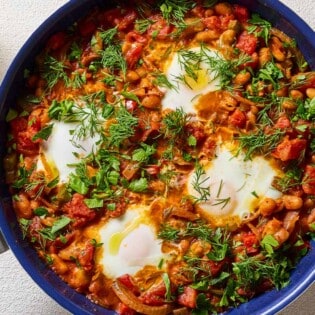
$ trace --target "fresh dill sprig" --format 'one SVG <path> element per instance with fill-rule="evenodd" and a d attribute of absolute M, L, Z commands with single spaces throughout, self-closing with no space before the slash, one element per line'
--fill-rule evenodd
<path fill-rule="evenodd" d="M 94 102 L 86 102 L 84 106 L 80 106 L 76 104 L 73 100 L 64 100 L 60 102 L 54 100 L 48 110 L 49 117 L 60 121 L 69 122 L 81 122 L 77 126 L 72 132 L 72 140 L 75 145 L 77 139 L 84 139 L 88 137 L 94 137 L 102 132 L 102 122 L 108 117 L 103 117 L 103 111 L 101 107 L 96 105 Z"/>
<path fill-rule="evenodd" d="M 75 61 L 76 59 L 76 61 L 80 60 L 82 54 L 82 50 L 79 45 L 75 42 L 73 42 L 70 48 L 70 51 L 68 55 L 68 59 L 71 61 Z"/>
<path fill-rule="evenodd" d="M 210 205 L 215 206 L 222 205 L 221 208 L 222 209 L 224 209 L 231 200 L 231 197 L 226 197 L 228 198 L 217 198 L 213 201 L 215 202 Z"/>
<path fill-rule="evenodd" d="M 73 134 L 73 140 L 76 141 L 76 139 L 85 139 L 89 137 L 94 137 L 102 132 L 103 128 L 102 126 L 103 122 L 102 115 L 102 108 L 98 107 L 93 103 L 87 102 L 85 107 L 75 106 L 75 111 L 76 121 L 82 122 L 74 129 Z"/>
<path fill-rule="evenodd" d="M 194 190 L 198 193 L 198 197 L 194 196 L 191 197 L 193 198 L 195 203 L 202 202 L 206 202 L 210 197 L 211 196 L 210 191 L 210 185 L 208 185 L 208 180 L 209 182 L 210 177 L 205 177 L 206 173 L 202 166 L 198 163 L 195 168 L 194 179 L 193 177 L 192 185 Z"/>
<path fill-rule="evenodd" d="M 239 58 L 231 60 L 223 59 L 218 53 L 213 57 L 213 53 L 209 52 L 209 49 L 203 45 L 201 47 L 201 52 L 203 59 L 208 66 L 210 70 L 214 73 L 214 78 L 218 78 L 220 81 L 220 86 L 222 89 L 226 89 L 230 87 L 233 79 L 239 71 L 239 67 L 249 61 L 250 61 L 250 57 L 245 54 L 240 54 Z"/>
<path fill-rule="evenodd" d="M 43 192 L 46 186 L 47 186 L 46 179 L 45 175 L 42 173 L 37 173 L 32 180 L 31 180 L 26 184 L 24 188 L 26 192 L 28 192 L 34 190 L 35 192 L 35 199 L 37 199 Z"/>
<path fill-rule="evenodd" d="M 259 129 L 258 131 L 254 133 L 241 135 L 236 138 L 239 142 L 240 146 L 237 154 L 245 149 L 245 156 L 244 161 L 250 160 L 253 154 L 259 153 L 260 154 L 267 154 L 274 150 L 284 135 L 284 131 L 277 129 L 271 134 L 265 134 L 263 130 Z"/>
<path fill-rule="evenodd" d="M 86 83 L 86 72 L 80 73 L 77 71 L 76 71 L 72 73 L 73 77 L 72 80 L 71 80 L 69 85 L 74 88 L 79 88 L 84 84 Z"/>
<path fill-rule="evenodd" d="M 46 55 L 44 60 L 44 64 L 42 76 L 46 80 L 48 89 L 50 90 L 56 85 L 59 80 L 62 80 L 66 86 L 67 88 L 70 84 L 70 80 L 66 72 L 65 71 L 67 68 L 64 64 L 63 62 L 59 61 L 53 57 L 49 55 Z"/>
<path fill-rule="evenodd" d="M 164 73 L 156 72 L 157 73 L 153 73 L 153 75 L 155 78 L 153 82 L 155 84 L 161 87 L 164 87 L 169 89 L 178 90 L 178 87 L 171 82 Z"/>
<path fill-rule="evenodd" d="M 119 45 L 111 45 L 109 46 L 103 50 L 99 51 L 99 52 L 101 59 L 100 61 L 102 66 L 112 71 L 119 70 L 121 70 L 125 76 L 127 69 L 127 64 L 125 59 L 123 55 L 122 56 L 121 46 Z"/>
<path fill-rule="evenodd" d="M 108 46 L 115 44 L 117 44 L 115 38 L 118 33 L 118 31 L 117 27 L 116 27 L 105 30 L 101 30 L 99 33 L 99 35 L 105 45 Z"/>
<path fill-rule="evenodd" d="M 164 137 L 173 139 L 182 136 L 184 133 L 184 128 L 186 124 L 189 120 L 189 116 L 186 114 L 182 108 L 176 109 L 176 110 L 169 113 L 163 118 L 162 123 L 161 133 L 164 134 Z"/>
<path fill-rule="evenodd" d="M 196 5 L 195 1 L 185 0 L 163 0 L 158 3 L 161 12 L 163 17 L 169 24 L 173 24 L 176 28 L 176 31 L 172 33 L 173 38 L 174 37 L 178 37 L 187 27 L 187 25 L 185 21 L 185 17 L 186 13 L 190 10 Z"/>
<path fill-rule="evenodd" d="M 286 170 L 283 177 L 280 178 L 276 177 L 274 182 L 274 186 L 279 190 L 284 193 L 285 193 L 291 189 L 300 186 L 302 183 L 302 177 L 303 173 L 301 167 L 295 162 L 291 164 L 290 164 Z"/>
<path fill-rule="evenodd" d="M 179 238 L 180 230 L 174 228 L 168 224 L 163 224 L 161 227 L 157 237 L 160 239 L 166 240 L 169 241 L 175 241 Z"/>
<path fill-rule="evenodd" d="M 263 126 L 271 126 L 274 124 L 274 120 L 279 116 L 282 110 L 282 100 L 284 99 L 276 95 L 277 94 L 273 92 L 269 94 L 261 97 L 260 96 L 252 95 L 247 95 L 247 98 L 256 102 L 263 106 L 259 111 L 257 115 L 257 122 Z"/>
<path fill-rule="evenodd" d="M 290 275 L 289 271 L 291 268 L 289 263 L 284 260 L 278 261 L 273 258 L 268 258 L 264 260 L 259 260 L 254 257 L 245 257 L 237 262 L 233 263 L 233 272 L 236 277 L 236 281 L 243 287 L 247 289 L 257 288 L 263 281 L 267 279 L 271 280 L 278 290 L 279 289 L 285 287 L 288 283 Z M 287 258 L 284 256 L 285 260 Z"/>
<path fill-rule="evenodd" d="M 203 60 L 203 56 L 201 52 L 184 49 L 180 49 L 182 50 L 177 51 L 178 57 L 178 61 L 180 65 L 181 68 L 185 71 L 185 75 L 183 75 L 176 78 L 182 81 L 187 85 L 189 86 L 185 77 L 186 75 L 190 78 L 191 78 L 195 81 L 199 80 L 198 79 L 198 71 L 201 70 L 201 63 Z"/>
<path fill-rule="evenodd" d="M 116 123 L 111 124 L 109 128 L 109 136 L 108 140 L 109 146 L 119 147 L 126 139 L 133 136 L 135 132 L 134 128 L 138 125 L 138 118 L 134 117 L 124 106 L 121 106 L 118 110 L 115 116 L 116 120 Z"/>
<path fill-rule="evenodd" d="M 190 10 L 196 5 L 195 1 L 185 0 L 164 0 L 159 2 L 159 7 L 163 17 L 165 19 L 170 23 L 179 22 L 184 22 L 184 18 L 186 13 Z"/>
<path fill-rule="evenodd" d="M 145 33 L 148 29 L 148 28 L 155 22 L 149 19 L 137 19 L 135 22 L 135 30 L 141 34 Z"/>

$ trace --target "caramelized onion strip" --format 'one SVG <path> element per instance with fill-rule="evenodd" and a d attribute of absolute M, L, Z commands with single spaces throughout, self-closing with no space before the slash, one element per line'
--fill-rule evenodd
<path fill-rule="evenodd" d="M 146 305 L 140 302 L 138 298 L 127 288 L 120 282 L 118 281 L 114 281 L 112 288 L 121 301 L 126 305 L 137 312 L 142 314 L 149 315 L 166 315 L 172 312 L 172 307 L 169 305 L 156 306 L 152 306 Z"/>

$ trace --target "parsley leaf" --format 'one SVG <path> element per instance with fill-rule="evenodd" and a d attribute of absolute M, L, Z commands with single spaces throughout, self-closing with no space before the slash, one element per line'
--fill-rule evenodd
<path fill-rule="evenodd" d="M 142 178 L 134 180 L 129 184 L 128 188 L 132 191 L 135 192 L 144 192 L 148 187 L 148 182 L 146 178 Z"/>
<path fill-rule="evenodd" d="M 266 250 L 266 252 L 270 255 L 274 253 L 274 248 L 275 248 L 280 245 L 279 244 L 277 240 L 271 235 L 266 235 L 261 241 L 260 243 L 262 247 Z"/>
<path fill-rule="evenodd" d="M 249 33 L 253 33 L 256 37 L 262 37 L 265 41 L 266 45 L 268 45 L 268 43 L 270 36 L 270 31 L 272 26 L 271 23 L 263 19 L 257 14 L 253 14 L 251 17 L 251 20 L 250 18 L 249 23 L 254 24 L 247 27 L 248 34 Z"/>
<path fill-rule="evenodd" d="M 55 234 L 68 225 L 71 221 L 70 217 L 62 216 L 54 222 L 51 228 L 51 233 L 54 234 Z"/>
<path fill-rule="evenodd" d="M 53 129 L 53 125 L 55 124 L 49 124 L 49 125 L 43 128 L 37 133 L 32 137 L 32 141 L 35 141 L 39 139 L 47 140 L 51 134 Z"/>
<path fill-rule="evenodd" d="M 152 145 L 148 145 L 144 143 L 141 143 L 140 146 L 142 147 L 135 150 L 132 155 L 132 160 L 138 162 L 143 163 L 147 163 L 152 155 L 156 153 L 156 148 Z"/>

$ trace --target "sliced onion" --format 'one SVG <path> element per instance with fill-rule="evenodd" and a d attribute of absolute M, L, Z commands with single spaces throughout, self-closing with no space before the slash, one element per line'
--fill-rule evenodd
<path fill-rule="evenodd" d="M 121 301 L 130 308 L 134 310 L 139 313 L 147 315 L 166 315 L 172 312 L 172 308 L 171 306 L 166 304 L 161 306 L 152 306 L 146 305 L 140 302 L 138 298 L 126 287 L 119 281 L 114 281 L 112 287 L 114 291 Z"/>
<path fill-rule="evenodd" d="M 189 315 L 189 312 L 187 308 L 185 307 L 181 307 L 183 308 L 180 308 L 173 310 L 173 315 Z"/>

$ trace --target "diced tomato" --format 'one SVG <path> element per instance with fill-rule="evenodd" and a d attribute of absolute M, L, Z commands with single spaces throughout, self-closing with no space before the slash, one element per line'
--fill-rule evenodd
<path fill-rule="evenodd" d="M 165 300 L 166 288 L 164 282 L 159 283 L 161 284 L 156 285 L 140 296 L 139 299 L 142 303 L 153 306 L 157 306 L 165 304 Z"/>
<path fill-rule="evenodd" d="M 200 151 L 200 155 L 203 155 L 209 158 L 214 157 L 216 148 L 216 141 L 210 137 L 206 139 Z"/>
<path fill-rule="evenodd" d="M 197 291 L 197 290 L 187 286 L 184 287 L 184 292 L 178 296 L 178 303 L 181 305 L 186 306 L 184 307 L 194 308 L 196 307 Z"/>
<path fill-rule="evenodd" d="M 302 154 L 306 147 L 307 142 L 305 139 L 301 139 L 295 138 L 297 139 L 288 140 L 290 139 L 284 139 L 276 148 L 273 152 L 272 155 L 282 161 L 286 161 L 293 160 L 300 158 Z"/>
<path fill-rule="evenodd" d="M 236 47 L 242 51 L 249 55 L 252 55 L 255 51 L 257 47 L 258 41 L 258 39 L 253 34 L 249 34 L 245 29 L 240 35 L 236 44 Z"/>
<path fill-rule="evenodd" d="M 246 117 L 245 113 L 240 110 L 237 108 L 229 117 L 229 123 L 234 126 L 240 128 L 244 128 L 246 123 Z"/>
<path fill-rule="evenodd" d="M 277 121 L 274 127 L 280 129 L 286 129 L 291 127 L 291 123 L 289 118 L 286 116 L 281 116 Z"/>
<path fill-rule="evenodd" d="M 19 133 L 26 130 L 28 125 L 27 119 L 24 117 L 18 117 L 14 119 L 10 122 L 10 127 L 14 138 L 16 139 Z"/>
<path fill-rule="evenodd" d="M 16 140 L 17 144 L 17 152 L 21 153 L 25 155 L 33 155 L 38 153 L 39 149 L 39 144 L 37 143 L 35 143 L 31 140 L 30 133 L 26 131 L 24 132 L 20 132 Z"/>
<path fill-rule="evenodd" d="M 64 46 L 64 45 L 66 42 L 66 36 L 65 32 L 58 32 L 50 37 L 46 45 L 46 48 L 49 49 L 53 50 L 57 50 Z"/>
<path fill-rule="evenodd" d="M 38 231 L 42 230 L 43 227 L 41 221 L 40 217 L 36 216 L 34 216 L 29 226 L 29 234 L 30 236 L 38 239 L 39 237 L 39 235 Z"/>
<path fill-rule="evenodd" d="M 205 24 L 208 29 L 215 30 L 220 30 L 221 28 L 221 22 L 219 17 L 215 15 L 209 17 L 207 17 L 202 20 L 204 24 Z"/>
<path fill-rule="evenodd" d="M 244 7 L 237 4 L 236 4 L 233 6 L 234 10 L 234 14 L 238 20 L 242 23 L 245 23 L 249 18 L 249 13 L 248 9 Z"/>
<path fill-rule="evenodd" d="M 115 210 L 108 210 L 108 215 L 113 218 L 122 216 L 126 211 L 127 207 L 126 201 L 121 198 L 119 202 L 118 200 L 115 204 Z"/>
<path fill-rule="evenodd" d="M 110 25 L 117 25 L 122 17 L 122 13 L 120 8 L 114 8 L 110 10 L 106 10 L 103 15 L 103 20 L 105 24 Z"/>
<path fill-rule="evenodd" d="M 73 227 L 82 227 L 92 220 L 96 217 L 96 212 L 93 210 L 87 207 L 87 206 L 84 202 L 84 196 L 80 194 L 76 193 L 72 196 L 72 200 L 67 203 L 63 206 L 63 210 L 68 213 L 69 217 L 73 219 L 74 219 Z"/>
<path fill-rule="evenodd" d="M 128 13 L 124 14 L 124 16 L 119 22 L 117 26 L 119 31 L 124 31 L 128 29 L 128 28 L 132 26 L 135 21 L 137 17 L 137 13 L 133 10 L 130 10 Z"/>
<path fill-rule="evenodd" d="M 31 114 L 28 119 L 28 126 L 27 130 L 29 133 L 31 138 L 37 133 L 41 130 L 41 122 L 40 117 L 36 116 L 35 116 Z"/>
<path fill-rule="evenodd" d="M 259 63 L 259 58 L 257 52 L 255 52 L 250 56 L 250 60 L 247 62 L 239 66 L 240 70 L 250 67 L 253 69 L 256 69 Z"/>
<path fill-rule="evenodd" d="M 259 242 L 256 236 L 256 235 L 251 232 L 245 233 L 246 232 L 242 233 L 242 240 L 248 254 L 252 254 L 257 252 L 259 247 Z"/>
<path fill-rule="evenodd" d="M 116 309 L 117 314 L 122 315 L 135 315 L 136 313 L 137 312 L 133 310 L 123 303 L 121 301 L 118 305 L 117 311 Z"/>
<path fill-rule="evenodd" d="M 136 31 L 132 31 L 127 34 L 125 39 L 127 40 L 125 41 L 132 43 L 137 42 L 142 44 L 146 44 L 147 40 L 148 39 L 144 36 L 143 36 L 137 32 Z"/>
<path fill-rule="evenodd" d="M 235 291 L 241 296 L 243 296 L 248 298 L 252 296 L 253 294 L 253 292 L 251 290 L 247 289 L 240 287 L 242 288 L 239 288 Z"/>
<path fill-rule="evenodd" d="M 142 110 L 138 112 L 139 124 L 138 133 L 139 131 L 139 138 L 137 138 L 137 142 L 139 139 L 143 142 L 147 140 L 149 136 L 153 137 L 157 135 L 161 127 L 161 120 L 162 120 L 161 116 L 158 112 Z"/>
<path fill-rule="evenodd" d="M 226 260 L 224 259 L 220 261 L 216 261 L 210 260 L 205 263 L 207 263 L 211 273 L 212 277 L 213 277 L 217 276 L 223 267 L 226 263 Z"/>
<path fill-rule="evenodd" d="M 35 116 L 30 116 L 28 120 L 23 117 L 18 117 L 12 120 L 10 123 L 12 133 L 17 145 L 17 152 L 27 155 L 33 155 L 38 153 L 39 147 L 38 143 L 41 140 L 35 141 L 37 142 L 32 141 L 33 136 L 41 129 L 41 122 L 39 117 Z"/>
<path fill-rule="evenodd" d="M 91 19 L 85 19 L 78 24 L 78 28 L 79 32 L 82 37 L 86 37 L 90 36 L 96 31 L 97 27 L 96 23 Z"/>
<path fill-rule="evenodd" d="M 174 30 L 174 26 L 171 26 L 173 25 L 167 23 L 165 20 L 158 17 L 155 23 L 151 25 L 149 27 L 147 32 L 150 37 L 153 37 L 157 39 L 162 40 L 166 39 L 170 33 Z"/>
<path fill-rule="evenodd" d="M 230 14 L 228 14 L 226 15 L 217 16 L 215 15 L 202 19 L 203 22 L 206 26 L 209 29 L 217 31 L 223 31 L 227 29 L 230 22 L 230 21 L 234 19 L 234 16 Z"/>
<path fill-rule="evenodd" d="M 128 111 L 131 112 L 135 111 L 138 107 L 138 103 L 134 100 L 126 99 L 125 102 L 125 106 Z"/>
<path fill-rule="evenodd" d="M 61 241 L 61 238 L 59 237 L 51 243 L 51 244 L 49 248 L 49 252 L 52 253 L 56 254 L 63 248 L 70 245 L 70 244 L 74 239 L 76 234 L 77 233 L 73 232 L 65 235 Z"/>
<path fill-rule="evenodd" d="M 139 289 L 134 282 L 133 278 L 128 274 L 125 274 L 117 278 L 122 284 L 130 290 L 133 294 L 138 295 L 139 295 L 140 292 Z"/>
<path fill-rule="evenodd" d="M 80 264 L 84 269 L 84 270 L 89 271 L 93 268 L 94 264 L 94 258 L 95 248 L 89 241 L 86 246 L 80 253 L 78 257 L 78 260 Z"/>
<path fill-rule="evenodd" d="M 231 20 L 233 20 L 235 18 L 233 14 L 227 14 L 225 15 L 221 15 L 220 17 L 221 25 L 221 29 L 222 31 L 227 29 Z"/>
<path fill-rule="evenodd" d="M 198 144 L 204 140 L 206 136 L 204 129 L 204 127 L 201 123 L 197 122 L 189 122 L 185 127 L 185 129 L 189 135 L 190 135 L 194 136 L 197 141 Z"/>
<path fill-rule="evenodd" d="M 160 166 L 156 165 L 149 165 L 144 169 L 146 170 L 148 174 L 153 175 L 158 175 L 160 172 Z"/>
<path fill-rule="evenodd" d="M 300 138 L 302 136 L 303 138 L 308 139 L 311 131 L 313 127 L 313 124 L 309 121 L 304 120 L 302 119 L 297 120 L 299 121 L 294 122 L 293 127 L 297 137 L 297 134 Z"/>
<path fill-rule="evenodd" d="M 139 60 L 143 49 L 143 46 L 144 45 L 135 43 L 127 52 L 125 58 L 128 65 L 131 69 L 135 67 L 135 66 Z"/>
<path fill-rule="evenodd" d="M 123 10 L 120 8 L 115 8 L 110 10 L 106 10 L 102 16 L 100 17 L 102 24 L 110 27 L 117 26 L 118 31 L 125 31 L 132 27 L 134 22 L 137 18 L 137 14 L 135 10 L 131 9 L 128 9 L 128 11 Z"/>
<path fill-rule="evenodd" d="M 302 189 L 307 194 L 315 195 L 315 166 L 311 165 L 306 165 L 304 173 Z"/>
<path fill-rule="evenodd" d="M 193 16 L 196 16 L 200 18 L 204 17 L 206 9 L 202 6 L 198 4 L 190 11 L 195 15 Z"/>

